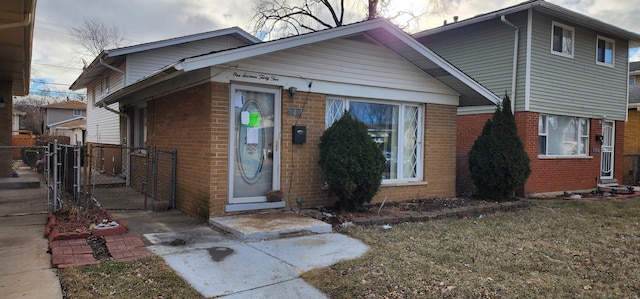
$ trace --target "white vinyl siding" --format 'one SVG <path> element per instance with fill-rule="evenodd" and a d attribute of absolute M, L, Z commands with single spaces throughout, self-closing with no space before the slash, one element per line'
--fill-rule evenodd
<path fill-rule="evenodd" d="M 93 103 L 98 102 L 102 97 L 100 89 L 100 85 L 104 81 L 100 80 L 96 80 L 96 84 L 87 88 L 88 105 L 87 106 L 87 128 L 86 132 L 87 142 L 110 144 L 120 144 L 120 116 L 103 108 L 95 107 Z M 109 107 L 117 111 L 120 106 L 116 103 L 109 105 Z M 114 76 L 110 75 L 110 84 L 113 84 Z"/>
<path fill-rule="evenodd" d="M 551 32 L 550 27 L 554 19 L 546 14 L 533 11 L 533 22 L 531 58 L 530 99 L 530 110 L 539 113 L 591 118 L 598 118 L 605 117 L 612 120 L 626 120 L 627 88 L 628 76 L 627 69 L 627 40 L 615 39 L 616 48 L 614 60 L 617 64 L 613 67 L 602 67 L 595 64 L 594 60 L 597 32 L 593 30 L 573 24 L 566 24 L 575 28 L 574 49 L 574 58 L 572 59 L 550 53 Z"/>
<path fill-rule="evenodd" d="M 447 95 L 458 95 L 450 88 L 395 54 L 385 47 L 374 43 L 351 39 L 336 39 L 269 54 L 254 58 L 242 60 L 235 64 L 238 70 L 247 70 L 300 78 L 314 78 L 321 81 L 393 89 L 435 93 Z M 304 91 L 300 87 L 298 91 Z M 410 99 L 417 101 L 421 99 Z"/>
<path fill-rule="evenodd" d="M 225 49 L 234 48 L 245 45 L 245 43 L 235 38 L 228 36 L 225 36 L 216 38 L 198 41 L 135 53 L 131 54 L 127 56 L 127 86 L 152 73 L 181 59 L 193 56 L 221 50 Z"/>

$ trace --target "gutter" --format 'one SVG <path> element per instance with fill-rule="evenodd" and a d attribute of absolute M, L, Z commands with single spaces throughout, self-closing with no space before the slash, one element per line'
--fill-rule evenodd
<path fill-rule="evenodd" d="M 24 27 L 30 24 L 32 20 L 32 15 L 31 13 L 27 13 L 26 15 L 25 13 L 25 17 L 22 21 L 11 23 L 5 24 L 1 24 L 0 26 L 0 30 Z"/>
<path fill-rule="evenodd" d="M 517 66 L 518 62 L 519 38 L 519 28 L 510 22 L 506 18 L 504 14 L 500 18 L 501 22 L 515 29 L 514 32 L 514 47 L 512 73 L 511 96 L 510 95 L 512 113 L 515 113 L 516 91 Z"/>

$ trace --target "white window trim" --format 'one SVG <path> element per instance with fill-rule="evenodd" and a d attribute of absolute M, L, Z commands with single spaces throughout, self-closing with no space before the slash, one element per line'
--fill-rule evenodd
<path fill-rule="evenodd" d="M 596 39 L 596 51 L 595 56 L 596 64 L 608 67 L 615 67 L 615 40 L 602 36 L 598 35 Z M 599 40 L 603 40 L 603 41 L 612 43 L 612 60 L 611 64 L 605 63 L 607 62 L 602 62 L 598 61 L 598 44 Z"/>
<path fill-rule="evenodd" d="M 72 111 L 73 116 L 82 116 L 82 112 L 81 109 L 73 109 L 73 113 Z"/>
<path fill-rule="evenodd" d="M 411 183 L 422 182 L 424 177 L 424 136 L 425 132 L 424 125 L 424 105 L 419 103 L 410 102 L 388 101 L 365 98 L 350 98 L 334 96 L 328 96 L 325 101 L 334 100 L 343 101 L 343 106 L 345 110 L 348 110 L 350 105 L 350 101 L 395 105 L 399 106 L 398 117 L 402 119 L 398 119 L 398 132 L 404 132 L 404 107 L 417 107 L 418 109 L 417 124 L 418 128 L 416 144 L 417 142 L 417 155 L 418 161 L 416 161 L 417 169 L 415 178 L 406 178 L 382 179 L 382 186 L 392 186 L 404 183 Z M 399 133 L 398 139 L 397 168 L 397 176 L 402 176 L 404 173 L 404 163 L 400 163 L 404 160 L 404 152 L 399 145 L 403 143 L 404 134 Z M 329 124 L 325 124 L 327 128 L 331 125 Z M 326 119 L 326 109 L 325 111 L 325 121 Z"/>
<path fill-rule="evenodd" d="M 572 155 L 560 155 L 538 154 L 538 158 L 547 159 L 561 158 L 578 159 L 590 158 L 590 149 L 589 145 L 591 140 L 589 139 L 591 127 L 589 118 L 578 117 L 562 115 L 548 114 L 540 114 L 539 117 L 546 116 L 545 122 L 546 120 L 548 123 L 548 116 L 572 117 L 578 119 L 585 119 L 587 122 L 586 134 L 580 131 L 578 122 L 577 128 L 579 129 L 577 137 L 579 143 L 582 137 L 587 137 L 586 146 L 586 152 L 582 154 Z M 550 124 L 546 123 L 547 132 L 542 133 L 538 131 L 538 136 L 546 136 L 545 152 L 549 153 L 548 152 L 548 143 L 549 137 L 548 135 L 549 125 Z"/>
<path fill-rule="evenodd" d="M 575 28 L 564 24 L 553 21 L 552 22 L 551 33 L 550 42 L 551 40 L 550 47 L 550 52 L 555 55 L 571 58 L 574 58 L 575 48 Z M 563 52 L 558 52 L 553 50 L 554 34 L 554 27 L 558 26 L 564 29 L 571 30 L 571 54 L 567 54 Z"/>

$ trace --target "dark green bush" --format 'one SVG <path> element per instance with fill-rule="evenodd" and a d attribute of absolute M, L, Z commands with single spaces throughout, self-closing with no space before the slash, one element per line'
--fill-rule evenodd
<path fill-rule="evenodd" d="M 362 207 L 365 202 L 369 203 L 378 190 L 381 183 L 385 159 L 381 151 L 369 135 L 367 126 L 360 121 L 352 118 L 351 114 L 348 110 L 342 117 L 323 133 L 320 144 L 320 158 L 319 163 L 322 169 L 323 178 L 328 184 L 331 192 L 339 198 L 340 209 L 353 211 Z"/>
<path fill-rule="evenodd" d="M 35 167 L 38 159 L 38 152 L 36 149 L 26 148 L 22 148 L 20 151 L 22 161 L 31 167 Z"/>
<path fill-rule="evenodd" d="M 517 126 L 512 111 L 509 97 L 505 95 L 502 105 L 497 108 L 492 118 L 486 122 L 482 132 L 475 142 L 469 154 L 469 169 L 476 188 L 477 193 L 480 198 L 502 201 L 511 198 L 516 190 L 523 187 L 530 174 L 530 160 L 525 150 L 517 131 Z"/>

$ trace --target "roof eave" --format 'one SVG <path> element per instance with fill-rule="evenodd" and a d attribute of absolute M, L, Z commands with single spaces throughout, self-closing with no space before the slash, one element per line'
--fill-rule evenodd
<path fill-rule="evenodd" d="M 445 25 L 413 34 L 413 37 L 417 39 L 427 36 L 458 28 L 474 24 L 499 17 L 503 15 L 507 15 L 526 10 L 531 8 L 538 9 L 543 12 L 552 15 L 561 15 L 571 21 L 589 28 L 597 28 L 597 30 L 623 38 L 632 41 L 640 42 L 640 35 L 617 27 L 590 17 L 548 2 L 541 0 L 536 1 L 530 1 L 504 9 L 473 17 L 468 19 Z"/>

